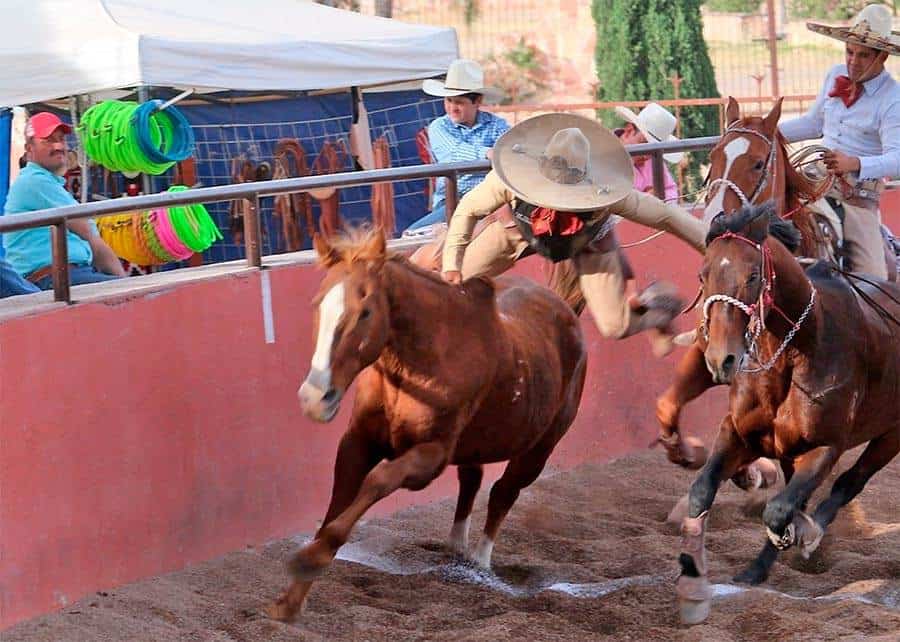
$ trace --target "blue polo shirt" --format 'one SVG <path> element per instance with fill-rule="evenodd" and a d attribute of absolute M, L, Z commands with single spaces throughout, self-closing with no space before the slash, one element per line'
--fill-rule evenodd
<path fill-rule="evenodd" d="M 4 210 L 6 215 L 77 204 L 73 196 L 64 188 L 65 179 L 50 172 L 36 163 L 30 162 L 21 171 L 9 190 Z M 11 232 L 3 234 L 3 242 L 6 252 L 6 259 L 20 275 L 25 276 L 36 270 L 49 265 L 52 261 L 51 227 L 41 227 Z M 68 230 L 67 235 L 68 255 L 69 263 L 80 265 L 92 265 L 93 255 L 89 243 L 73 232 Z M 90 223 L 95 233 L 97 229 L 92 219 Z"/>

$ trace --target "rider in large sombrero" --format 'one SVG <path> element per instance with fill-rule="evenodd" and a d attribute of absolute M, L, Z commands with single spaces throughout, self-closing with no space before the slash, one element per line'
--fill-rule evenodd
<path fill-rule="evenodd" d="M 680 208 L 633 189 L 633 167 L 628 153 L 615 135 L 593 119 L 556 112 L 531 118 L 513 127 L 495 143 L 492 170 L 482 183 L 462 198 L 451 219 L 443 251 L 443 277 L 455 284 L 474 276 L 501 274 L 530 249 L 554 261 L 573 258 L 581 291 L 602 335 L 620 339 L 645 330 L 654 330 L 654 353 L 663 354 L 671 347 L 670 324 L 680 306 L 673 287 L 658 282 L 630 301 L 625 295 L 626 272 L 612 228 L 615 215 L 673 234 L 703 253 L 707 226 Z M 515 213 L 514 222 L 496 220 L 471 241 L 476 222 L 508 202 Z"/>
<path fill-rule="evenodd" d="M 900 54 L 900 41 L 892 32 L 892 18 L 890 10 L 882 4 L 871 4 L 862 9 L 848 28 L 814 23 L 806 24 L 811 31 L 845 42 L 846 64 L 837 65 L 829 71 L 817 99 L 805 115 L 781 124 L 780 131 L 789 142 L 823 137 L 822 144 L 831 150 L 824 155 L 824 164 L 837 180 L 824 198 L 811 205 L 812 209 L 831 219 L 842 219 L 845 251 L 853 271 L 867 272 L 880 278 L 887 278 L 878 202 L 884 179 L 900 176 L 900 86 L 884 67 L 887 56 Z"/>

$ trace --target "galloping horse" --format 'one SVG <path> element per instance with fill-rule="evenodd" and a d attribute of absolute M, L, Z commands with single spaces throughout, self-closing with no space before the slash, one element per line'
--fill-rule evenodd
<path fill-rule="evenodd" d="M 313 580 L 327 568 L 357 522 L 371 505 L 400 488 L 422 490 L 450 464 L 458 466 L 460 491 L 450 538 L 452 547 L 466 553 L 471 509 L 482 480 L 482 464 L 509 460 L 504 472 L 491 489 L 485 531 L 474 553 L 474 561 L 488 568 L 499 527 L 521 491 L 538 477 L 552 451 L 575 419 L 584 384 L 587 354 L 578 319 L 569 307 L 550 291 L 524 278 L 469 279 L 460 287 L 448 285 L 437 274 L 415 267 L 406 258 L 386 253 L 384 236 L 378 231 L 330 241 L 316 236 L 315 246 L 326 273 L 317 298 L 315 350 L 309 374 L 297 393 L 305 414 L 325 423 L 336 415 L 342 397 L 355 378 L 358 387 L 351 420 L 338 448 L 331 500 L 321 528 L 290 562 L 295 582 L 268 612 L 277 619 L 291 620 L 300 610 Z"/>
<path fill-rule="evenodd" d="M 687 517 L 682 521 L 683 550 L 680 556 L 681 574 L 677 584 L 682 620 L 694 624 L 707 618 L 710 597 L 704 542 L 706 519 L 720 483 L 757 458 L 766 457 L 780 460 L 787 486 L 767 503 L 763 513 L 768 538 L 758 557 L 734 580 L 755 584 L 765 580 L 778 552 L 796 544 L 806 557 L 815 550 L 839 510 L 861 491 L 869 479 L 900 451 L 900 285 L 867 277 L 840 278 L 834 267 L 822 261 L 806 271 L 784 247 L 768 235 L 770 214 L 766 208 L 745 208 L 734 214 L 720 214 L 712 221 L 701 276 L 704 297 L 702 330 L 706 337 L 705 362 L 715 382 L 730 384 L 730 409 L 721 422 L 712 453 L 690 488 Z M 837 479 L 828 497 L 810 515 L 806 513 L 807 502 L 845 451 L 869 442 L 857 462 Z"/>
<path fill-rule="evenodd" d="M 720 212 L 731 213 L 741 208 L 773 201 L 776 215 L 791 220 L 800 233 L 799 242 L 790 248 L 797 256 L 833 260 L 837 255 L 835 232 L 826 220 L 821 219 L 803 205 L 819 198 L 823 189 L 795 169 L 789 161 L 785 143 L 777 128 L 781 112 L 782 99 L 778 100 L 766 117 L 740 117 L 739 105 L 729 96 L 726 112 L 727 127 L 720 140 L 710 153 L 709 183 L 704 218 L 710 220 Z M 702 338 L 689 347 L 676 369 L 676 379 L 657 401 L 656 414 L 661 426 L 660 443 L 664 444 L 669 460 L 689 468 L 700 468 L 706 456 L 705 449 L 694 439 L 683 439 L 680 434 L 679 419 L 682 408 L 715 384 L 704 365 L 703 352 L 704 347 Z M 742 471 L 735 481 L 743 486 L 766 484 L 756 467 Z"/>

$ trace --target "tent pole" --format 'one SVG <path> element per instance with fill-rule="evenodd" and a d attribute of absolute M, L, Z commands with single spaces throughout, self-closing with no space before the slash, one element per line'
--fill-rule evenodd
<path fill-rule="evenodd" d="M 79 199 L 82 204 L 88 202 L 88 186 L 90 173 L 87 164 L 87 159 L 83 144 L 79 144 L 77 153 L 78 163 L 81 170 L 81 179 Z M 69 106 L 73 130 L 78 127 L 83 111 L 83 104 L 81 95 L 70 97 Z"/>
<path fill-rule="evenodd" d="M 140 84 L 137 89 L 138 100 L 140 103 L 144 103 L 150 99 L 150 94 L 149 87 Z M 142 193 L 148 195 L 152 193 L 151 178 L 148 174 L 142 173 L 141 177 L 142 181 Z"/>

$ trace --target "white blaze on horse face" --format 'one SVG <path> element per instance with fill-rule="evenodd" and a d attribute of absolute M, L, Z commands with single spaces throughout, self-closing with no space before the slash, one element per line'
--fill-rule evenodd
<path fill-rule="evenodd" d="M 344 312 L 345 290 L 343 281 L 332 287 L 323 298 L 319 305 L 319 322 L 318 333 L 315 351 L 311 361 L 312 369 L 320 372 L 330 378 L 331 351 L 337 326 Z"/>
<path fill-rule="evenodd" d="M 721 178 L 728 179 L 731 168 L 735 160 L 747 152 L 750 147 L 750 140 L 746 137 L 739 137 L 729 142 L 723 150 L 726 158 L 725 165 Z M 704 213 L 704 221 L 708 222 L 719 213 L 724 210 L 724 197 L 729 188 L 726 183 L 719 183 L 714 199 L 706 207 Z"/>

